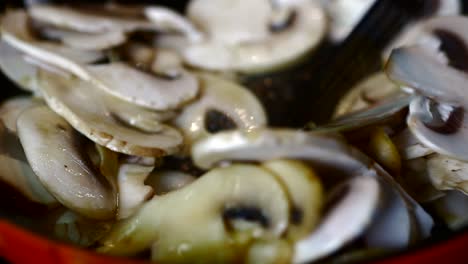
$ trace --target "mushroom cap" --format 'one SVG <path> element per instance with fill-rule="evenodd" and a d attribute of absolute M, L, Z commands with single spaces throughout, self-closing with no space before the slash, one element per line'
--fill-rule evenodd
<path fill-rule="evenodd" d="M 307 263 L 328 255 L 362 234 L 366 227 L 370 225 L 372 218 L 378 207 L 380 187 L 376 177 L 368 176 L 358 176 L 352 178 L 336 187 L 334 191 L 337 195 L 340 192 L 346 191 L 343 198 L 339 200 L 335 206 L 330 209 L 323 218 L 319 225 L 308 237 L 296 242 L 294 254 L 293 263 Z"/>
<path fill-rule="evenodd" d="M 192 148 L 192 157 L 196 165 L 202 168 L 210 168 L 223 161 L 245 160 L 261 161 L 265 161 L 273 159 L 283 158 L 305 160 L 318 166 L 342 170 L 348 175 L 352 175 L 366 167 L 367 159 L 363 155 L 340 139 L 336 137 L 324 134 L 284 129 L 272 129 L 260 128 L 249 131 L 239 131 L 221 132 L 201 140 L 195 143 Z"/>
<path fill-rule="evenodd" d="M 144 184 L 146 179 L 154 168 L 154 166 L 147 166 L 136 164 L 121 164 L 119 167 L 119 171 L 117 176 L 117 180 L 119 193 L 119 198 L 118 219 L 124 219 L 129 217 L 135 213 L 151 196 L 153 194 L 153 190 L 151 187 Z"/>
<path fill-rule="evenodd" d="M 47 191 L 29 165 L 17 134 L 16 123 L 19 115 L 25 110 L 38 105 L 43 105 L 39 102 L 25 97 L 17 97 L 3 102 L 0 106 L 0 151 L 0 180 L 8 184 L 20 192 L 26 197 L 32 201 L 50 206 L 58 205 L 57 200 Z"/>
<path fill-rule="evenodd" d="M 63 30 L 55 28 L 46 28 L 41 29 L 42 34 L 50 38 L 60 40 L 64 45 L 81 50 L 104 50 L 112 48 L 121 45 L 127 41 L 127 36 L 123 32 L 119 31 L 110 31 L 99 33 L 86 33 Z"/>
<path fill-rule="evenodd" d="M 190 144 L 213 133 L 206 125 L 210 122 L 208 112 L 214 110 L 225 115 L 227 119 L 231 120 L 237 129 L 246 130 L 250 130 L 267 125 L 266 115 L 261 104 L 255 96 L 246 88 L 229 81 L 222 79 L 211 74 L 197 74 L 200 81 L 200 98 L 185 107 L 180 114 L 174 121 L 175 125 L 182 130 L 186 138 L 186 143 Z"/>
<path fill-rule="evenodd" d="M 245 234 L 248 239 L 279 238 L 285 231 L 288 225 L 289 213 L 289 203 L 287 195 L 282 186 L 271 173 L 257 166 L 236 164 L 231 166 L 211 170 L 189 185 L 181 189 L 173 191 L 161 196 L 156 196 L 148 202 L 133 216 L 115 225 L 107 237 L 102 240 L 102 245 L 98 251 L 116 255 L 132 255 L 152 246 L 152 257 L 153 261 L 170 262 L 192 259 L 199 261 L 203 259 L 206 263 L 219 262 L 230 262 L 239 257 L 240 252 L 231 254 L 233 245 L 244 249 L 246 245 L 237 245 L 236 235 Z M 250 210 L 260 214 L 251 218 L 242 216 L 242 210 Z M 252 225 L 254 237 L 243 229 L 243 223 Z M 178 248 L 181 244 L 188 245 L 176 255 L 172 249 Z M 190 219 L 191 225 L 185 224 L 186 219 Z"/>
<path fill-rule="evenodd" d="M 186 62 L 191 65 L 205 69 L 219 71 L 231 70 L 245 72 L 256 72 L 270 70 L 287 65 L 306 55 L 310 51 L 320 42 L 325 34 L 326 24 L 325 14 L 321 7 L 312 1 L 303 0 L 297 1 L 283 1 L 274 6 L 267 1 L 220 1 L 212 2 L 205 0 L 197 0 L 189 2 L 188 15 L 193 22 L 200 26 L 201 30 L 207 32 L 206 40 L 196 44 L 189 45 L 183 54 Z M 277 15 L 283 24 L 279 29 L 269 32 L 269 26 L 273 21 Z"/>
<path fill-rule="evenodd" d="M 147 19 L 156 24 L 166 28 L 165 32 L 166 31 L 173 31 L 181 33 L 191 42 L 197 42 L 201 41 L 203 37 L 202 33 L 198 31 L 192 23 L 184 17 L 172 10 L 168 8 L 159 6 L 149 6 L 144 9 L 144 13 Z"/>
<path fill-rule="evenodd" d="M 463 89 L 468 79 L 467 75 L 461 71 L 451 67 L 442 62 L 439 58 L 435 56 L 420 46 L 414 46 L 395 49 L 392 54 L 386 67 L 386 71 L 390 78 L 396 82 L 412 88 L 417 92 L 423 95 L 439 101 L 456 104 L 462 104 L 468 106 L 468 97 Z"/>
<path fill-rule="evenodd" d="M 47 190 L 63 205 L 83 215 L 93 219 L 106 219 L 113 218 L 116 212 L 117 205 L 112 188 L 95 169 L 82 148 L 84 138 L 76 131 L 62 118 L 45 106 L 39 106 L 30 108 L 22 112 L 17 122 L 18 134 L 31 167 Z"/>
<path fill-rule="evenodd" d="M 424 145 L 436 152 L 463 160 L 468 160 L 468 149 L 465 147 L 468 136 L 467 125 L 465 120 L 466 112 L 463 108 L 452 107 L 448 105 L 440 104 L 435 103 L 429 99 L 424 97 L 419 97 L 410 103 L 410 112 L 407 118 L 408 127 L 416 138 Z"/>
<path fill-rule="evenodd" d="M 319 178 L 313 170 L 306 163 L 293 160 L 280 159 L 278 160 L 273 160 L 262 163 L 261 166 L 275 174 L 284 185 L 290 197 L 291 214 L 289 227 L 286 235 L 289 240 L 297 241 L 308 235 L 317 225 L 321 216 L 321 212 L 324 202 L 324 192 L 323 187 Z"/>
<path fill-rule="evenodd" d="M 39 85 L 47 103 L 52 109 L 63 117 L 76 129 L 93 141 L 114 151 L 131 155 L 144 156 L 160 156 L 177 152 L 181 146 L 183 139 L 181 134 L 176 130 L 169 126 L 161 124 L 152 132 L 144 131 L 126 124 L 119 118 L 119 114 L 112 114 L 112 111 L 120 110 L 120 105 L 107 106 L 104 99 L 106 95 L 100 90 L 94 87 L 92 83 L 68 76 L 61 76 L 41 70 L 39 74 Z M 127 110 L 130 106 L 122 102 L 123 110 Z"/>
<path fill-rule="evenodd" d="M 384 124 L 396 117 L 405 109 L 407 108 L 413 97 L 405 94 L 399 94 L 385 99 L 369 108 L 346 114 L 340 116 L 328 123 L 312 129 L 312 131 L 319 132 L 337 132 L 353 130 L 371 125 Z"/>
<path fill-rule="evenodd" d="M 2 17 L 0 26 L 2 40 L 6 42 L 16 49 L 29 56 L 42 62 L 71 72 L 84 78 L 89 78 L 88 74 L 84 70 L 80 65 L 96 61 L 103 57 L 103 53 L 96 51 L 87 51 L 74 49 L 61 45 L 49 42 L 39 41 L 35 40 L 32 34 L 29 30 L 28 23 L 28 15 L 22 10 L 13 10 L 8 12 Z"/>
<path fill-rule="evenodd" d="M 108 16 L 82 12 L 68 7 L 62 6 L 46 5 L 42 4 L 40 5 L 32 5 L 28 10 L 29 15 L 35 20 L 47 24 L 80 32 L 91 33 L 101 33 L 111 31 L 129 32 L 137 30 L 158 30 L 159 26 L 146 20 L 126 17 Z"/>
<path fill-rule="evenodd" d="M 155 75 L 143 72 L 123 63 L 118 62 L 105 65 L 91 65 L 86 67 L 86 71 L 89 73 L 96 85 L 111 94 L 121 99 L 138 105 L 156 110 L 165 110 L 177 108 L 188 101 L 192 99 L 197 95 L 199 86 L 196 77 L 190 73 L 181 69 L 178 76 L 173 79 L 169 79 L 159 78 Z"/>

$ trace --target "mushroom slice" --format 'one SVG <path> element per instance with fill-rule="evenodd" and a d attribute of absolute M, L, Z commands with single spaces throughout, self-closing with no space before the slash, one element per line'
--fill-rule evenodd
<path fill-rule="evenodd" d="M 388 44 L 384 50 L 383 55 L 384 61 L 386 61 L 390 55 L 392 49 L 408 45 L 420 44 L 434 47 L 436 51 L 441 44 L 439 37 L 435 34 L 434 29 L 440 29 L 443 27 L 451 31 L 452 28 L 457 27 L 461 29 L 459 21 L 463 21 L 463 16 L 455 16 L 460 13 L 462 9 L 462 5 L 460 0 L 446 0 L 442 1 L 438 0 L 436 1 L 427 2 L 429 5 L 426 10 L 431 11 L 430 18 L 424 17 L 422 20 L 410 23 L 404 27 L 402 31 Z"/>
<path fill-rule="evenodd" d="M 323 193 L 323 188 L 319 178 L 312 169 L 303 162 L 291 160 L 273 160 L 262 163 L 262 166 L 276 175 L 283 183 L 290 196 L 291 202 L 291 209 L 290 224 L 287 234 L 289 240 L 296 241 L 305 237 L 315 228 L 319 220 L 324 200 Z"/>
<path fill-rule="evenodd" d="M 352 178 L 346 182 L 336 187 L 331 193 L 332 200 L 339 199 L 336 204 L 328 211 L 317 228 L 307 237 L 299 241 L 295 245 L 293 263 L 307 263 L 328 255 L 350 242 L 362 234 L 366 227 L 370 225 L 372 218 L 378 207 L 380 187 L 376 177 L 368 176 L 360 176 Z"/>
<path fill-rule="evenodd" d="M 353 130 L 371 125 L 383 124 L 394 118 L 408 106 L 413 97 L 404 94 L 400 94 L 382 101 L 371 107 L 366 109 L 343 115 L 339 117 L 327 124 L 311 129 L 316 132 L 339 132 Z"/>
<path fill-rule="evenodd" d="M 4 101 L 0 106 L 0 151 L 0 180 L 8 184 L 20 192 L 31 201 L 51 206 L 58 204 L 57 200 L 46 190 L 36 175 L 32 170 L 28 163 L 22 147 L 17 136 L 16 123 L 17 118 L 24 110 L 42 104 L 38 102 L 25 97 L 20 97 Z"/>
<path fill-rule="evenodd" d="M 100 33 L 92 34 L 94 33 L 85 33 L 69 31 L 53 28 L 45 28 L 41 30 L 42 34 L 52 39 L 58 39 L 64 44 L 70 47 L 82 50 L 103 50 L 112 48 L 122 44 L 127 40 L 126 36 L 123 32 L 119 31 L 111 31 Z"/>
<path fill-rule="evenodd" d="M 196 178 L 190 174 L 179 171 L 167 170 L 169 171 L 160 171 L 156 170 L 151 173 L 145 181 L 145 185 L 146 184 L 152 187 L 156 195 L 161 195 L 180 189 L 196 180 Z"/>
<path fill-rule="evenodd" d="M 331 168 L 344 170 L 348 176 L 354 171 L 362 170 L 366 161 L 358 151 L 352 148 L 343 141 L 337 138 L 323 134 L 284 129 L 269 129 L 261 128 L 250 131 L 240 131 L 222 132 L 203 139 L 195 143 L 192 148 L 192 157 L 196 165 L 202 168 L 210 168 L 223 161 L 238 160 L 244 160 L 265 161 L 278 158 L 299 159 L 306 160 L 320 166 L 325 166 Z"/>
<path fill-rule="evenodd" d="M 30 165 L 46 189 L 61 203 L 65 206 L 87 217 L 95 219 L 109 219 L 115 215 L 117 204 L 111 186 L 96 169 L 81 148 L 85 142 L 83 137 L 77 132 L 62 118 L 45 106 L 39 106 L 25 110 L 18 119 L 17 124 L 19 137 Z"/>
<path fill-rule="evenodd" d="M 137 156 L 159 156 L 177 152 L 181 146 L 183 139 L 180 133 L 172 127 L 161 124 L 151 131 L 146 131 L 130 126 L 120 118 L 119 112 L 129 109 L 128 102 L 122 102 L 123 109 L 120 105 L 115 105 L 109 106 L 105 104 L 107 95 L 94 87 L 92 83 L 83 81 L 77 78 L 62 76 L 47 72 L 42 70 L 39 73 L 38 79 L 41 90 L 48 105 L 57 113 L 62 116 L 76 129 L 93 141 L 114 151 Z"/>
<path fill-rule="evenodd" d="M 84 63 L 84 64 L 96 61 L 103 57 L 103 53 L 95 51 L 86 51 L 68 48 L 68 47 L 49 42 L 37 41 L 29 30 L 27 14 L 22 10 L 8 11 L 2 18 L 1 25 L 2 39 L 16 49 L 36 59 L 48 64 L 64 69 L 84 78 L 89 76 L 79 64 Z"/>
<path fill-rule="evenodd" d="M 23 57 L 22 54 L 3 40 L 0 40 L 0 68 L 3 73 L 19 87 L 28 91 L 35 92 L 37 89 L 35 81 L 36 71 L 36 67 L 26 62 Z"/>
<path fill-rule="evenodd" d="M 167 29 L 165 31 L 169 30 L 179 32 L 185 36 L 192 42 L 197 42 L 201 41 L 203 37 L 202 33 L 197 30 L 191 22 L 182 16 L 178 14 L 172 10 L 164 7 L 156 6 L 149 6 L 144 9 L 144 12 L 147 19 L 158 25 L 162 26 Z"/>
<path fill-rule="evenodd" d="M 183 53 L 186 62 L 194 66 L 210 70 L 222 71 L 231 70 L 245 72 L 256 72 L 270 70 L 290 64 L 307 54 L 321 41 L 326 31 L 326 20 L 325 13 L 318 4 L 308 0 L 290 1 L 230 1 L 226 0 L 213 2 L 206 0 L 192 0 L 188 8 L 188 17 L 207 34 L 206 40 L 189 46 Z"/>
<path fill-rule="evenodd" d="M 199 74 L 201 94 L 199 99 L 185 107 L 181 113 L 174 121 L 175 125 L 183 131 L 189 144 L 197 140 L 220 131 L 233 129 L 250 130 L 267 125 L 266 115 L 262 106 L 255 96 L 247 89 L 234 83 L 220 78 L 210 74 Z"/>
<path fill-rule="evenodd" d="M 143 204 L 147 200 L 152 196 L 153 192 L 151 187 L 144 184 L 144 182 L 154 168 L 154 166 L 146 166 L 138 164 L 125 163 L 120 165 L 117 178 L 119 193 L 119 206 L 118 219 L 124 219 L 129 217 L 135 213 Z"/>
<path fill-rule="evenodd" d="M 343 115 L 360 110 L 366 109 L 388 98 L 400 93 L 400 88 L 394 83 L 382 72 L 377 72 L 364 79 L 352 88 L 340 101 L 337 105 L 334 115 L 336 119 Z"/>
<path fill-rule="evenodd" d="M 462 161 L 439 154 L 435 154 L 427 158 L 427 171 L 430 178 L 432 182 L 436 189 L 441 190 L 451 190 L 456 189 L 465 193 L 468 194 L 468 163 L 463 161 Z"/>
<path fill-rule="evenodd" d="M 465 147 L 468 136 L 468 132 L 466 128 L 468 125 L 465 119 L 466 112 L 463 108 L 435 102 L 435 101 L 423 97 L 419 97 L 410 103 L 410 112 L 407 121 L 408 127 L 416 138 L 423 144 L 436 152 L 459 159 L 468 161 L 468 148 Z"/>
<path fill-rule="evenodd" d="M 287 195 L 282 187 L 273 174 L 257 166 L 240 164 L 226 167 L 213 169 L 186 187 L 161 196 L 156 196 L 150 201 L 144 204 L 137 214 L 116 224 L 97 250 L 100 252 L 115 255 L 133 255 L 152 246 L 152 260 L 162 263 L 199 261 L 209 263 L 235 263 L 252 242 L 263 239 L 279 239 L 288 226 L 289 212 L 289 203 Z M 191 225 L 186 225 L 186 219 L 190 219 Z"/>
<path fill-rule="evenodd" d="M 387 73 L 391 79 L 399 83 L 412 88 L 425 96 L 442 101 L 451 103 L 468 105 L 468 97 L 465 91 L 464 86 L 468 80 L 468 76 L 464 73 L 460 71 L 448 66 L 443 63 L 436 57 L 425 49 L 417 46 L 394 49 L 386 68 Z"/>
<path fill-rule="evenodd" d="M 86 69 L 93 77 L 96 85 L 111 94 L 121 99 L 138 105 L 156 110 L 163 110 L 174 109 L 194 98 L 198 92 L 198 83 L 196 78 L 191 73 L 181 70 L 178 75 L 174 79 L 170 78 L 169 79 L 159 78 L 155 75 L 143 72 L 123 63 L 114 63 L 106 65 L 97 65 L 87 66 Z M 133 90 L 128 88 L 133 86 Z"/>
<path fill-rule="evenodd" d="M 49 25 L 87 33 L 101 33 L 110 31 L 131 32 L 137 30 L 157 30 L 161 27 L 144 19 L 138 19 L 134 18 L 100 15 L 88 13 L 63 6 L 45 5 L 41 5 L 32 5 L 28 10 L 29 15 L 35 20 Z"/>

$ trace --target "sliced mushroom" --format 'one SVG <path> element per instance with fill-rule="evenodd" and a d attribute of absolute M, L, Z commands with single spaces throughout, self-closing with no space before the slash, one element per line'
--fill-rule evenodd
<path fill-rule="evenodd" d="M 80 32 L 91 33 L 101 33 L 110 31 L 131 32 L 137 30 L 157 30 L 161 28 L 160 26 L 144 19 L 140 19 L 118 16 L 110 16 L 87 13 L 83 10 L 78 10 L 63 6 L 43 5 L 32 5 L 28 10 L 29 15 L 35 20 L 46 24 L 73 30 Z"/>
<path fill-rule="evenodd" d="M 19 87 L 28 91 L 32 91 L 33 92 L 37 91 L 35 80 L 36 72 L 36 67 L 26 62 L 23 57 L 22 54 L 3 40 L 0 40 L 0 68 L 3 73 Z"/>
<path fill-rule="evenodd" d="M 434 186 L 439 190 L 451 190 L 456 189 L 465 193 L 468 194 L 468 163 L 463 161 L 462 161 L 442 155 L 435 154 L 427 158 L 427 171 L 430 178 Z"/>
<path fill-rule="evenodd" d="M 304 239 L 299 241 L 295 245 L 293 263 L 307 263 L 328 255 L 357 238 L 371 222 L 373 215 L 377 209 L 379 198 L 380 187 L 376 177 L 364 176 L 352 178 L 348 181 L 336 187 L 332 192 L 331 196 L 337 196 L 341 194 L 344 197 L 335 197 L 340 200 L 326 214 L 317 228 L 317 229 Z"/>
<path fill-rule="evenodd" d="M 182 33 L 189 41 L 194 42 L 198 42 L 202 40 L 203 36 L 201 32 L 199 32 L 191 22 L 182 16 L 178 14 L 172 10 L 164 7 L 156 6 L 149 6 L 144 9 L 144 12 L 147 19 L 158 25 L 163 26 L 168 31 L 174 31 Z"/>
<path fill-rule="evenodd" d="M 199 74 L 201 94 L 199 99 L 191 104 L 185 107 L 181 113 L 174 121 L 175 125 L 183 131 L 188 144 L 195 141 L 220 131 L 233 129 L 250 130 L 267 125 L 266 115 L 262 106 L 255 96 L 247 89 L 232 82 L 224 80 L 213 75 L 207 74 Z"/>
<path fill-rule="evenodd" d="M 412 88 L 425 96 L 444 102 L 458 104 L 462 104 L 468 106 L 468 97 L 464 90 L 465 83 L 468 81 L 468 76 L 464 73 L 443 63 L 430 52 L 425 49 L 417 46 L 407 47 L 394 50 L 386 67 L 387 73 L 391 79 L 399 83 Z"/>
<path fill-rule="evenodd" d="M 98 249 L 99 252 L 108 253 L 114 255 L 132 255 L 152 247 L 152 260 L 160 262 L 192 261 L 234 263 L 242 260 L 241 255 L 249 246 L 251 242 L 267 238 L 280 238 L 287 228 L 289 216 L 289 204 L 287 196 L 282 186 L 271 173 L 259 167 L 252 165 L 233 165 L 228 167 L 214 169 L 204 175 L 196 181 L 186 187 L 152 199 L 139 210 L 136 215 L 116 224 Z M 190 219 L 191 225 L 184 224 L 185 219 Z"/>
<path fill-rule="evenodd" d="M 324 201 L 323 192 L 323 188 L 319 178 L 311 168 L 304 163 L 299 161 L 281 159 L 264 162 L 262 166 L 276 175 L 286 187 L 291 200 L 290 225 L 287 234 L 289 240 L 296 241 L 305 237 L 315 228 L 319 221 L 321 215 L 321 211 Z"/>
<path fill-rule="evenodd" d="M 83 151 L 82 147 L 86 142 L 66 121 L 45 106 L 37 106 L 24 111 L 17 120 L 18 134 L 30 165 L 46 189 L 63 205 L 83 215 L 93 219 L 108 219 L 114 217 L 117 205 L 111 186 L 96 169 Z"/>
<path fill-rule="evenodd" d="M 453 19 L 455 15 L 460 14 L 462 9 L 460 0 L 445 0 L 443 1 L 438 0 L 429 2 L 431 6 L 427 10 L 432 11 L 432 14 L 429 14 L 429 18 L 426 17 L 421 20 L 407 24 L 396 37 L 384 48 L 383 56 L 384 62 L 388 59 L 392 50 L 403 46 L 419 44 L 431 47 L 435 52 L 439 49 L 441 42 L 434 30 L 434 29 L 444 27 L 449 29 L 455 26 L 458 23 L 453 23 L 457 18 Z M 444 23 L 445 20 L 453 20 L 449 23 Z"/>
<path fill-rule="evenodd" d="M 343 115 L 322 126 L 312 128 L 313 131 L 318 132 L 340 132 L 352 130 L 356 130 L 360 128 L 364 128 L 367 126 L 372 126 L 385 124 L 394 119 L 400 119 L 399 116 L 402 112 L 409 104 L 414 97 L 402 94 L 400 94 L 382 101 L 369 108 L 351 113 Z"/>
<path fill-rule="evenodd" d="M 24 110 L 41 104 L 40 102 L 24 97 L 19 97 L 3 102 L 0 106 L 0 151 L 0 180 L 8 184 L 20 192 L 26 197 L 32 201 L 50 206 L 57 205 L 57 201 L 44 187 L 36 175 L 32 170 L 28 163 L 22 147 L 17 135 L 16 124 L 18 117 Z"/>
<path fill-rule="evenodd" d="M 124 43 L 127 39 L 126 35 L 120 31 L 111 31 L 100 33 L 85 33 L 63 30 L 55 28 L 45 28 L 41 30 L 41 34 L 51 39 L 59 40 L 64 44 L 70 47 L 82 50 L 103 50 L 118 46 Z"/>
<path fill-rule="evenodd" d="M 281 158 L 300 159 L 309 161 L 320 167 L 326 166 L 328 168 L 340 169 L 346 172 L 346 175 L 351 175 L 355 172 L 363 169 L 368 161 L 361 154 L 338 138 L 323 134 L 284 129 L 258 129 L 250 131 L 242 131 L 222 132 L 203 139 L 195 143 L 192 148 L 192 157 L 196 165 L 202 168 L 209 168 L 223 161 L 242 160 L 264 161 Z"/>
<path fill-rule="evenodd" d="M 407 119 L 407 123 L 409 128 L 415 137 L 423 144 L 436 152 L 463 160 L 468 160 L 468 150 L 465 146 L 468 136 L 467 125 L 465 120 L 466 112 L 463 107 L 458 107 L 445 104 L 440 104 L 427 98 L 419 97 L 410 104 L 410 113 Z"/>
<path fill-rule="evenodd" d="M 138 164 L 124 164 L 126 163 L 120 165 L 117 178 L 119 193 L 119 198 L 118 219 L 124 219 L 129 217 L 135 213 L 143 204 L 146 201 L 150 198 L 153 193 L 153 189 L 151 187 L 144 184 L 146 179 L 154 168 L 154 166 L 146 166 Z"/>
<path fill-rule="evenodd" d="M 176 108 L 194 98 L 198 92 L 198 80 L 190 73 L 181 69 L 178 76 L 173 79 L 158 78 L 158 76 L 143 72 L 123 63 L 113 63 L 106 65 L 97 65 L 87 66 L 86 68 L 96 85 L 111 94 L 121 99 L 138 105 L 156 110 L 166 110 Z"/>
<path fill-rule="evenodd" d="M 95 51 L 88 51 L 73 49 L 64 46 L 49 42 L 39 41 L 35 39 L 28 26 L 29 21 L 26 13 L 21 10 L 8 11 L 2 18 L 1 25 L 2 39 L 16 49 L 30 56 L 43 62 L 66 70 L 83 77 L 87 77 L 88 75 L 80 65 L 92 62 L 97 61 L 103 57 L 103 53 Z"/>
<path fill-rule="evenodd" d="M 399 87 L 395 83 L 391 82 L 387 76 L 382 72 L 377 72 L 364 79 L 352 88 L 340 101 L 336 106 L 334 116 L 338 118 L 343 115 L 360 110 L 366 109 L 390 97 L 392 97 L 401 92 Z"/>
<path fill-rule="evenodd" d="M 48 105 L 56 112 L 62 116 L 76 129 L 93 141 L 114 151 L 131 155 L 144 156 L 159 156 L 177 152 L 181 146 L 183 138 L 179 132 L 173 128 L 166 125 L 160 124 L 150 132 L 133 127 L 122 121 L 118 112 L 127 110 L 130 106 L 125 106 L 125 101 L 118 105 L 106 106 L 104 96 L 100 90 L 93 87 L 92 83 L 83 81 L 75 78 L 57 75 L 41 70 L 38 77 L 41 90 Z M 140 113 L 144 115 L 145 111 Z"/>
<path fill-rule="evenodd" d="M 145 184 L 152 187 L 156 195 L 163 195 L 170 192 L 180 189 L 196 180 L 196 178 L 190 174 L 179 171 L 167 170 L 169 171 L 160 171 L 156 170 L 151 173 L 145 181 Z"/>
<path fill-rule="evenodd" d="M 326 22 L 325 14 L 321 7 L 312 1 L 305 0 L 295 1 L 219 1 L 213 2 L 205 0 L 192 0 L 188 7 L 188 17 L 206 33 L 206 40 L 188 47 L 184 53 L 185 61 L 194 66 L 209 70 L 224 71 L 235 70 L 233 71 L 249 72 L 271 70 L 291 63 L 306 55 L 319 43 L 325 34 Z"/>

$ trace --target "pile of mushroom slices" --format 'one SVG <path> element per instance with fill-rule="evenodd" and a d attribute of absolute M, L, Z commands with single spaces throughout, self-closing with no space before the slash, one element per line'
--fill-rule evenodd
<path fill-rule="evenodd" d="M 411 43 L 393 50 L 386 67 L 387 78 L 383 73 L 376 73 L 353 88 L 337 107 L 335 121 L 314 129 L 320 131 L 339 131 L 395 175 L 397 180 L 413 198 L 422 204 L 428 209 L 450 229 L 455 230 L 468 224 L 467 204 L 468 200 L 467 169 L 468 158 L 465 146 L 468 140 L 464 118 L 468 101 L 464 88 L 467 78 L 466 67 L 468 40 L 468 18 L 460 16 L 448 16 L 428 19 L 414 28 Z"/>
<path fill-rule="evenodd" d="M 244 13 L 244 4 L 227 8 L 227 1 L 218 1 L 213 6 L 199 0 L 189 3 L 190 19 L 204 31 L 197 31 L 190 21 L 168 9 L 157 7 L 127 8 L 106 6 L 96 12 L 74 8 L 39 5 L 26 10 L 9 10 L 1 19 L 0 67 L 19 87 L 33 92 L 33 96 L 12 98 L 0 104 L 1 162 L 7 169 L 0 171 L 0 178 L 32 201 L 49 207 L 50 216 L 42 220 L 55 237 L 107 254 L 121 256 L 140 256 L 150 251 L 151 260 L 163 263 L 307 263 L 352 249 L 398 250 L 429 237 L 434 221 L 396 181 L 402 170 L 398 152 L 384 128 L 370 130 L 371 142 L 369 149 L 364 149 L 375 161 L 351 145 L 361 146 L 361 140 L 350 137 L 348 142 L 336 132 L 356 131 L 380 123 L 397 131 L 398 118 L 415 98 L 398 94 L 369 111 L 360 112 L 314 131 L 268 128 L 264 110 L 256 97 L 244 87 L 211 73 L 191 71 L 183 66 L 187 59 L 180 51 L 159 46 L 158 42 L 180 44 L 183 52 L 218 47 L 250 56 L 282 47 L 287 51 L 298 51 L 296 55 L 281 53 L 282 58 L 267 62 L 260 57 L 257 64 L 240 60 L 215 70 L 239 70 L 278 65 L 311 48 L 312 34 L 302 35 L 315 19 L 323 15 L 310 1 L 278 1 L 265 7 L 260 0 L 246 5 L 258 5 L 261 12 L 249 18 L 256 25 L 229 22 L 213 23 L 216 8 L 229 10 L 226 20 Z M 275 25 L 277 33 L 264 32 L 264 25 Z M 148 36 L 156 38 L 156 44 L 145 41 Z"/>

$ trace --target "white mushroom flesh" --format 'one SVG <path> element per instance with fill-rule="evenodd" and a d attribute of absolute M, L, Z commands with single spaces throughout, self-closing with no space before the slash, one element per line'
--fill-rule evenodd
<path fill-rule="evenodd" d="M 415 137 L 423 144 L 436 152 L 463 160 L 468 160 L 468 149 L 464 147 L 468 133 L 466 129 L 467 125 L 465 120 L 466 112 L 463 108 L 453 107 L 449 105 L 435 103 L 435 102 L 423 97 L 419 97 L 411 102 L 410 107 L 410 112 L 407 118 L 407 123 L 409 128 Z"/>
<path fill-rule="evenodd" d="M 197 0 L 189 2 L 188 15 L 195 24 L 200 26 L 202 30 L 207 32 L 206 40 L 190 46 L 185 50 L 184 55 L 186 62 L 194 66 L 217 71 L 232 70 L 246 72 L 251 72 L 269 70 L 283 66 L 304 56 L 320 42 L 325 33 L 326 24 L 325 14 L 320 6 L 311 1 L 290 1 L 278 3 L 271 3 L 267 0 L 261 1 L 219 1 L 213 2 L 205 0 Z M 279 28 L 270 31 L 268 26 Z"/>
<path fill-rule="evenodd" d="M 159 124 L 159 129 L 155 132 L 147 132 L 137 128 L 126 125 L 112 113 L 112 109 L 105 105 L 97 88 L 93 87 L 92 83 L 83 81 L 69 76 L 61 76 L 51 73 L 42 70 L 39 75 L 39 82 L 41 90 L 48 105 L 56 112 L 67 120 L 76 129 L 93 141 L 110 149 L 119 152 L 131 155 L 144 156 L 159 156 L 167 154 L 171 154 L 179 150 L 183 141 L 182 136 L 178 131 L 171 127 L 163 124 Z"/>
<path fill-rule="evenodd" d="M 258 129 L 250 131 L 242 131 L 222 132 L 196 142 L 192 148 L 192 156 L 195 164 L 203 168 L 209 168 L 223 161 L 240 160 L 244 160 L 263 161 L 280 158 L 301 159 L 309 161 L 321 166 L 328 166 L 346 171 L 349 174 L 361 170 L 365 167 L 365 160 L 361 160 L 360 154 L 341 140 L 331 136 L 284 129 Z"/>
<path fill-rule="evenodd" d="M 115 31 L 130 32 L 136 30 L 158 30 L 159 26 L 144 19 L 126 18 L 110 17 L 110 16 L 90 14 L 84 12 L 80 12 L 67 7 L 48 5 L 32 5 L 28 10 L 29 15 L 35 20 L 44 23 L 55 26 L 74 30 L 87 33 L 102 33 L 110 31 Z"/>
<path fill-rule="evenodd" d="M 117 202 L 114 197 L 113 191 L 110 186 L 96 170 L 83 152 L 84 138 L 80 135 L 63 119 L 45 106 L 40 106 L 26 109 L 18 119 L 17 124 L 19 137 L 30 165 L 44 186 L 60 203 L 73 210 L 92 219 L 108 219 L 114 217 L 116 212 Z"/>
<path fill-rule="evenodd" d="M 47 191 L 29 165 L 23 149 L 17 135 L 16 122 L 20 114 L 25 110 L 31 107 L 41 105 L 41 103 L 25 97 L 19 97 L 3 102 L 0 106 L 0 134 L 1 138 L 0 143 L 0 148 L 1 152 L 0 157 L 0 180 L 12 186 L 26 197 L 32 201 L 50 206 L 58 205 L 57 200 Z"/>
<path fill-rule="evenodd" d="M 199 86 L 196 77 L 192 74 L 181 69 L 178 75 L 174 78 L 167 79 L 158 77 L 150 73 L 146 73 L 125 64 L 117 62 L 106 65 L 97 65 L 87 66 L 86 70 L 92 78 L 96 85 L 111 94 L 121 99 L 138 105 L 156 110 L 165 110 L 177 108 L 188 101 L 192 99 L 197 95 Z M 124 80 L 121 76 L 125 76 Z"/>
<path fill-rule="evenodd" d="M 337 203 L 323 218 L 317 229 L 306 238 L 297 242 L 295 248 L 293 263 L 305 263 L 319 259 L 333 252 L 361 235 L 366 227 L 370 225 L 372 217 L 377 208 L 379 197 L 379 183 L 375 177 L 363 176 L 352 178 L 349 182 L 347 182 L 335 188 L 335 192 L 345 191 L 344 197 L 337 202 Z"/>
<path fill-rule="evenodd" d="M 124 219 L 129 217 L 135 213 L 143 204 L 146 201 L 151 197 L 153 190 L 150 186 L 145 185 L 144 182 L 154 168 L 154 166 L 146 166 L 138 164 L 128 164 L 124 163 L 119 166 L 119 170 L 117 178 L 119 197 L 118 219 Z"/>
<path fill-rule="evenodd" d="M 201 94 L 199 99 L 192 103 L 186 106 L 174 121 L 174 124 L 183 131 L 188 144 L 203 138 L 214 133 L 207 125 L 214 120 L 208 120 L 209 111 L 216 111 L 223 115 L 236 126 L 227 128 L 229 129 L 252 130 L 266 125 L 266 115 L 262 106 L 255 96 L 246 88 L 231 82 L 209 74 L 199 74 Z M 220 129 L 227 129 L 220 124 Z"/>
<path fill-rule="evenodd" d="M 289 212 L 289 204 L 287 196 L 281 185 L 271 173 L 257 166 L 240 164 L 212 170 L 188 186 L 161 196 L 157 196 L 147 203 L 132 217 L 115 225 L 107 237 L 102 241 L 102 245 L 98 251 L 116 255 L 132 255 L 152 246 L 152 260 L 157 261 L 172 261 L 203 260 L 207 262 L 231 262 L 237 257 L 232 250 L 232 246 L 244 250 L 247 245 L 237 244 L 264 238 L 279 238 L 288 226 Z M 259 219 L 242 218 L 242 211 L 244 207 L 260 212 Z M 248 240 L 235 239 L 243 234 Z M 191 226 L 185 223 L 185 219 L 191 219 Z M 206 252 L 206 248 L 213 249 Z M 230 240 L 233 244 L 227 243 Z"/>

